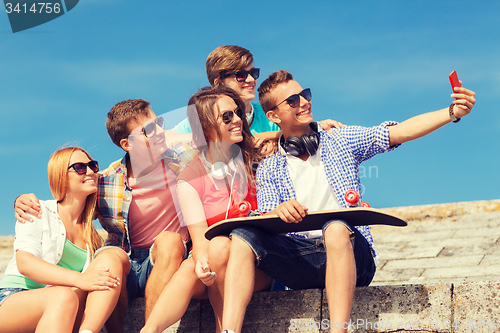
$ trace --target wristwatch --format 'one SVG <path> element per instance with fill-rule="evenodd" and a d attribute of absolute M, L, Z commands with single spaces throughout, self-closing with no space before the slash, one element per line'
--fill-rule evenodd
<path fill-rule="evenodd" d="M 454 113 L 453 110 L 454 106 L 453 102 L 449 107 L 449 115 L 452 122 L 456 123 L 460 121 L 460 118 L 457 118 Z"/>

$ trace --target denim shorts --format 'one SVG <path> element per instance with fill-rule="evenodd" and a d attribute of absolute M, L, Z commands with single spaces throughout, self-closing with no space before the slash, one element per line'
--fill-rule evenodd
<path fill-rule="evenodd" d="M 152 252 L 154 247 L 154 243 L 149 249 L 136 248 L 131 250 L 129 257 L 130 270 L 127 276 L 126 287 L 129 300 L 141 297 L 144 297 L 145 288 L 149 276 L 152 270 L 154 265 L 152 257 Z M 184 255 L 183 259 L 187 258 L 189 254 L 189 249 L 191 246 L 191 242 L 187 243 L 183 241 L 184 245 Z M 121 248 L 112 246 L 104 246 L 96 251 L 94 258 L 100 252 L 108 248 L 118 248 L 122 250 Z"/>
<path fill-rule="evenodd" d="M 147 281 L 148 278 L 154 265 L 151 254 L 151 249 L 145 249 L 137 248 L 131 250 L 130 259 L 130 268 L 126 284 L 128 297 L 130 301 L 131 300 L 140 297 L 144 297 L 144 293 Z"/>
<path fill-rule="evenodd" d="M 149 249 L 139 249 L 141 248 L 132 249 L 130 255 L 128 255 L 130 267 L 126 282 L 126 286 L 128 297 L 131 300 L 139 297 L 143 297 L 146 284 L 148 278 L 154 265 L 152 258 L 152 247 Z M 94 254 L 94 258 L 101 252 L 107 249 L 114 248 L 119 249 L 126 253 L 122 248 L 115 246 L 105 246 L 98 249 Z"/>
<path fill-rule="evenodd" d="M 0 305 L 10 296 L 11 296 L 19 292 L 25 291 L 28 289 L 18 288 L 1 288 L 0 291 Z"/>
<path fill-rule="evenodd" d="M 248 226 L 233 230 L 230 236 L 237 236 L 249 245 L 256 256 L 256 266 L 261 270 L 276 280 L 293 289 L 325 288 L 326 272 L 326 250 L 323 237 L 312 239 L 302 238 L 295 236 L 290 236 L 271 234 L 257 227 Z M 356 286 L 367 286 L 373 278 L 376 267 L 367 241 L 357 229 L 342 221 L 328 221 L 323 228 L 323 232 L 332 223 L 342 223 L 351 233 L 351 240 L 353 247 L 357 275 Z"/>

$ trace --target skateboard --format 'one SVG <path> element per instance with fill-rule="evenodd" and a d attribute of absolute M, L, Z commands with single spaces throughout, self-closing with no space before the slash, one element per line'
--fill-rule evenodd
<path fill-rule="evenodd" d="M 346 222 L 353 226 L 370 225 L 376 225 L 407 226 L 407 222 L 403 219 L 395 215 L 382 212 L 367 205 L 359 202 L 359 195 L 353 191 L 346 192 L 346 199 L 351 206 L 350 208 L 344 208 L 335 210 L 308 212 L 300 223 L 287 223 L 283 221 L 276 215 L 246 216 L 224 220 L 217 223 L 208 228 L 204 236 L 209 240 L 217 236 L 226 236 L 230 234 L 233 229 L 245 226 L 253 226 L 261 228 L 268 232 L 277 234 L 291 232 L 305 231 L 322 229 L 323 225 L 327 222 L 333 220 L 341 220 Z M 241 211 L 247 210 L 249 206 L 245 206 Z M 248 204 L 242 201 L 243 206 Z"/>

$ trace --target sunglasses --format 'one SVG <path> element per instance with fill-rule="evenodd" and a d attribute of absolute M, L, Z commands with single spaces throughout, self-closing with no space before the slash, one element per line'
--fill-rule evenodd
<path fill-rule="evenodd" d="M 231 73 L 223 74 L 222 74 L 220 78 L 224 79 L 230 76 L 235 75 L 238 82 L 242 82 L 246 80 L 249 74 L 256 80 L 259 78 L 260 72 L 260 68 L 253 68 L 248 71 L 244 70 L 239 70 Z"/>
<path fill-rule="evenodd" d="M 222 115 L 221 114 L 222 120 L 225 124 L 229 124 L 232 120 L 235 114 L 241 119 L 242 119 L 243 113 L 241 109 L 239 108 L 238 108 L 234 111 L 225 111 Z"/>
<path fill-rule="evenodd" d="M 97 173 L 99 170 L 99 166 L 97 161 L 92 160 L 87 163 L 79 162 L 73 164 L 68 167 L 68 170 L 72 168 L 80 175 L 83 175 L 87 173 L 87 166 L 92 172 Z"/>
<path fill-rule="evenodd" d="M 307 88 L 298 93 L 299 94 L 294 94 L 290 96 L 269 110 L 273 110 L 274 109 L 286 101 L 288 104 L 291 108 L 295 108 L 299 106 L 300 104 L 300 96 L 301 96 L 309 102 L 311 100 L 312 96 L 310 89 L 311 88 Z"/>
<path fill-rule="evenodd" d="M 156 135 L 157 131 L 157 126 L 158 126 L 163 129 L 164 127 L 164 118 L 160 116 L 160 117 L 155 118 L 153 122 L 148 123 L 147 125 L 142 128 L 142 133 L 146 138 L 150 138 Z M 129 136 L 139 135 L 141 134 L 129 134 Z"/>

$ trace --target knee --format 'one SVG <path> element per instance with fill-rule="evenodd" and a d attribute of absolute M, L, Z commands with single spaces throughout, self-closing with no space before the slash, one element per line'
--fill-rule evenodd
<path fill-rule="evenodd" d="M 77 294 L 69 287 L 51 287 L 55 289 L 53 289 L 52 295 L 49 301 L 49 305 L 54 307 L 63 309 L 64 313 L 67 314 L 74 313 L 75 317 L 78 310 L 79 304 L 79 299 Z"/>
<path fill-rule="evenodd" d="M 237 236 L 233 236 L 231 239 L 230 243 L 230 255 L 231 257 L 235 257 L 242 258 L 248 256 L 252 256 L 255 260 L 255 256 L 252 249 L 247 243 Z"/>
<path fill-rule="evenodd" d="M 153 255 L 153 260 L 155 264 L 158 259 L 172 260 L 176 259 L 181 260 L 183 259 L 185 253 L 185 249 L 184 244 L 182 238 L 178 233 L 165 231 L 159 234 L 154 242 Z"/>
<path fill-rule="evenodd" d="M 193 259 L 188 259 L 183 261 L 181 265 L 175 274 L 174 277 L 180 278 L 183 281 L 192 280 L 197 281 L 198 279 L 197 275 L 195 273 L 195 265 L 196 265 Z"/>
<path fill-rule="evenodd" d="M 122 250 L 118 248 L 110 248 L 104 250 L 98 254 L 94 260 L 95 264 L 109 268 L 115 275 L 122 276 L 124 272 L 128 274 L 129 268 L 129 259 L 127 254 Z"/>
<path fill-rule="evenodd" d="M 327 250 L 337 250 L 335 251 L 341 250 L 352 249 L 351 238 L 351 233 L 346 226 L 341 223 L 331 223 L 326 229 L 324 233 L 324 240 Z"/>
<path fill-rule="evenodd" d="M 228 263 L 229 258 L 231 243 L 230 239 L 228 237 L 220 236 L 212 239 L 209 243 L 208 253 L 208 257 L 210 265 L 213 269 L 221 268 L 227 266 L 227 261 Z"/>

